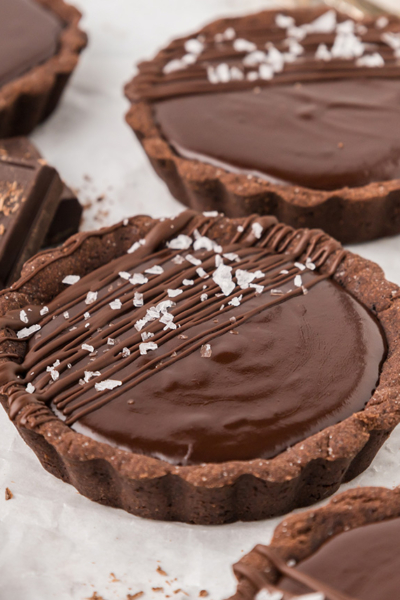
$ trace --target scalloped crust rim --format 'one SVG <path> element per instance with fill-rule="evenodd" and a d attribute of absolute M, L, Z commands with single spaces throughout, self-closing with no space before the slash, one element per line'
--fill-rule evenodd
<path fill-rule="evenodd" d="M 348 481 L 366 469 L 383 443 L 400 420 L 400 289 L 385 280 L 382 270 L 375 264 L 351 253 L 346 256 L 333 277 L 377 316 L 385 332 L 388 343 L 388 356 L 383 366 L 379 385 L 363 411 L 356 413 L 344 421 L 312 436 L 270 460 L 262 459 L 185 467 L 172 465 L 164 461 L 120 450 L 75 432 L 54 416 L 50 408 L 46 409 L 54 420 L 42 424 L 29 414 L 30 404 L 21 410 L 14 421 L 22 437 L 37 455 L 45 469 L 61 479 L 74 485 L 80 493 L 97 502 L 122 509 L 143 517 L 203 524 L 219 524 L 241 520 L 245 521 L 263 519 L 287 513 L 296 508 L 312 504 L 334 493 L 343 481 Z M 58 249 L 43 252 L 26 263 L 21 276 L 31 275 L 18 289 L 14 287 L 0 294 L 0 314 L 31 304 L 45 304 L 61 291 L 63 277 L 73 272 L 82 276 L 123 253 L 152 227 L 155 221 L 149 217 L 132 217 L 127 226 L 120 225 L 74 236 Z M 223 228 L 210 229 L 209 235 L 223 243 Z M 244 220 L 221 219 L 228 226 L 241 224 Z M 7 397 L 2 394 L 0 398 L 5 409 L 9 412 Z"/>
<path fill-rule="evenodd" d="M 25 74 L 0 88 L 0 137 L 9 137 L 28 134 L 54 111 L 73 71 L 77 65 L 80 52 L 87 46 L 87 36 L 78 26 L 82 14 L 74 7 L 61 0 L 35 0 L 58 16 L 66 25 L 60 37 L 60 46 L 56 55 L 42 64 L 30 70 Z"/>

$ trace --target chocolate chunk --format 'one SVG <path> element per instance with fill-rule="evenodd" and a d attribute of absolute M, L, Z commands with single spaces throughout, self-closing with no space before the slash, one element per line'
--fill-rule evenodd
<path fill-rule="evenodd" d="M 59 204 L 49 229 L 42 246 L 46 247 L 59 244 L 78 231 L 83 209 L 73 190 L 64 184 L 63 190 Z M 38 149 L 28 138 L 22 137 L 14 137 L 0 140 L 0 156 L 21 158 L 29 160 L 40 160 L 42 157 Z"/>
<path fill-rule="evenodd" d="M 62 183 L 55 169 L 37 161 L 2 157 L 0 161 L 0 287 L 7 287 L 17 279 L 25 262 L 40 249 L 47 231 L 59 204 L 62 191 Z"/>

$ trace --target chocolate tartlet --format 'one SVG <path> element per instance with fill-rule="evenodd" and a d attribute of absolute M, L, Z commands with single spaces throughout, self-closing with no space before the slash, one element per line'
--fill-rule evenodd
<path fill-rule="evenodd" d="M 87 36 L 77 27 L 81 16 L 78 10 L 60 0 L 0 0 L 0 137 L 29 134 L 35 126 L 48 117 L 55 108 L 68 81 L 78 61 L 79 54 L 87 43 Z"/>
<path fill-rule="evenodd" d="M 201 523 L 215 523 L 266 518 L 327 497 L 341 484 L 365 469 L 400 418 L 398 405 L 399 375 L 398 363 L 400 322 L 398 288 L 387 282 L 378 266 L 343 250 L 340 244 L 319 230 L 295 230 L 267 216 L 233 220 L 220 216 L 186 211 L 174 219 L 155 220 L 144 216 L 135 217 L 113 227 L 74 236 L 59 249 L 41 253 L 25 265 L 21 279 L 0 295 L 0 335 L 2 402 L 19 431 L 48 471 L 73 484 L 88 498 L 146 517 Z"/>
<path fill-rule="evenodd" d="M 339 600 L 398 600 L 400 556 L 398 550 L 398 543 L 400 532 L 400 489 L 390 490 L 383 488 L 359 488 L 339 495 L 323 508 L 290 517 L 279 525 L 269 546 L 258 545 L 232 568 L 239 581 L 237 592 L 231 600 L 288 600 L 292 599 Z"/>
<path fill-rule="evenodd" d="M 139 63 L 139 72 L 126 87 L 126 95 L 132 104 L 127 119 L 143 146 L 153 166 L 177 199 L 196 210 L 218 210 L 233 218 L 254 213 L 276 215 L 280 220 L 295 227 L 321 228 L 344 243 L 363 241 L 400 232 L 400 146 L 397 134 L 400 124 L 400 20 L 394 17 L 357 21 L 326 7 L 285 11 L 265 11 L 254 15 L 215 21 L 191 36 L 175 40 L 151 61 Z"/>

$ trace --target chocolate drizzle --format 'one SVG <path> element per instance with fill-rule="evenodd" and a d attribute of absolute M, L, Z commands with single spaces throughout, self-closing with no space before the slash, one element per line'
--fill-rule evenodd
<path fill-rule="evenodd" d="M 400 30 L 399 20 L 393 17 L 381 28 L 378 21 L 367 19 L 355 23 L 346 15 L 324 8 L 284 11 L 265 11 L 259 14 L 235 19 L 225 19 L 211 24 L 192 36 L 175 40 L 152 61 L 142 62 L 139 66 L 139 73 L 127 89 L 129 97 L 133 100 L 159 101 L 173 97 L 235 91 L 267 86 L 355 78 L 399 78 L 400 71 L 394 43 L 390 44 L 384 34 L 398 34 Z M 336 50 L 332 50 L 342 24 L 342 32 L 351 34 L 354 44 L 360 43 L 365 46 L 340 48 L 336 43 Z M 326 24 L 319 27 L 315 21 L 328 13 L 336 16 L 339 28 Z M 294 22 L 286 27 L 277 25 L 281 16 Z M 269 66 L 271 70 L 259 69 L 260 63 Z M 268 52 L 272 47 L 279 52 L 275 56 Z M 370 57 L 364 62 L 360 58 L 374 56 L 375 64 Z M 325 49 L 322 57 L 321 49 L 323 45 Z M 345 28 L 352 23 L 350 29 Z"/>
<path fill-rule="evenodd" d="M 0 323 L 31 339 L 23 364 L 8 362 L 1 367 L 0 376 L 9 399 L 11 419 L 16 417 L 24 406 L 32 405 L 27 414 L 52 418 L 42 409 L 50 404 L 67 424 L 124 448 L 184 464 L 273 456 L 295 442 L 363 408 L 377 382 L 385 345 L 378 327 L 366 310 L 330 280 L 344 256 L 339 244 L 320 231 L 294 230 L 270 217 L 249 217 L 222 249 L 206 235 L 219 220 L 188 211 L 171 220 L 160 221 L 127 254 L 94 271 L 60 293 L 43 311 L 43 307 L 25 307 L 26 332 L 22 333 L 20 310 L 5 316 Z M 296 343 L 309 345 L 309 368 L 315 368 L 314 355 L 330 356 L 330 339 L 323 348 L 313 332 L 325 323 L 324 310 L 332 310 L 332 318 L 343 320 L 343 337 L 360 356 L 351 372 L 336 378 L 340 388 L 332 395 L 344 406 L 324 404 L 317 387 L 314 407 L 310 405 L 305 391 L 305 417 L 287 423 L 287 431 L 277 433 L 268 423 L 276 411 L 272 402 L 270 417 L 263 413 L 267 394 L 262 377 L 271 368 L 271 382 L 277 358 L 269 358 L 269 344 L 287 336 L 283 349 L 290 356 Z M 282 423 L 288 411 L 299 412 L 299 381 L 296 377 L 290 387 L 291 407 L 283 405 Z M 300 381 L 310 378 L 307 370 L 301 374 L 298 352 L 294 351 L 293 369 L 300 368 Z M 298 342 L 296 319 L 302 323 Z M 39 322 L 40 332 L 28 329 Z M 72 252 L 77 242 L 72 241 L 67 252 Z M 252 405 L 245 406 L 250 392 Z M 264 327 L 268 337 L 259 334 Z M 332 328 L 342 331 L 340 323 Z"/>

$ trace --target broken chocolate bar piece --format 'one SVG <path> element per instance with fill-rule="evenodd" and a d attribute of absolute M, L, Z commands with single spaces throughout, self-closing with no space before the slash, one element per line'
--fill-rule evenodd
<path fill-rule="evenodd" d="M 62 243 L 69 237 L 78 231 L 83 209 L 73 190 L 64 184 L 64 187 L 59 205 L 43 243 L 44 248 Z M 0 140 L 0 156 L 20 158 L 30 160 L 39 160 L 43 158 L 36 146 L 27 137 L 16 137 Z"/>
<path fill-rule="evenodd" d="M 36 160 L 30 160 L 0 157 L 0 287 L 6 287 L 12 284 L 19 276 L 24 262 L 37 252 L 40 248 L 58 207 L 62 193 L 63 185 L 55 169 Z"/>

